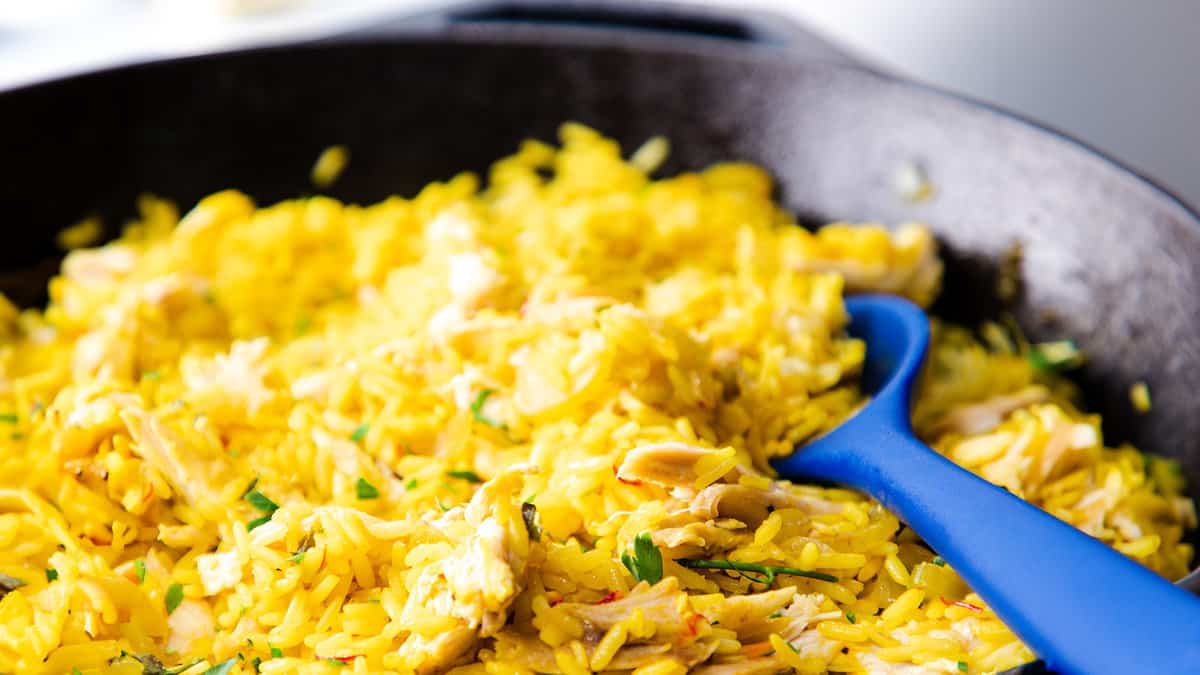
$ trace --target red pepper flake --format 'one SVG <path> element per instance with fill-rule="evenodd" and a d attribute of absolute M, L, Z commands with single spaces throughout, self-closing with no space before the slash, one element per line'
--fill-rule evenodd
<path fill-rule="evenodd" d="M 358 655 L 354 655 L 350 656 L 334 657 L 329 657 L 329 660 L 334 660 L 339 661 L 345 663 L 351 663 L 358 658 Z"/>
<path fill-rule="evenodd" d="M 563 601 L 563 597 L 559 595 L 548 596 L 550 597 L 548 603 L 549 607 L 554 607 L 559 604 Z"/>
<path fill-rule="evenodd" d="M 610 603 L 620 599 L 624 596 L 620 592 L 614 590 L 605 595 L 605 596 L 595 604 L 601 605 Z"/>
<path fill-rule="evenodd" d="M 613 464 L 612 469 L 614 475 L 619 482 L 625 484 L 634 486 L 638 486 L 642 485 L 642 481 L 638 480 L 625 479 L 619 476 L 619 468 L 617 464 Z"/>
<path fill-rule="evenodd" d="M 941 596 L 940 599 L 946 606 L 957 606 L 976 612 L 982 612 L 984 608 L 964 601 L 954 601 L 948 600 Z"/>
<path fill-rule="evenodd" d="M 698 634 L 698 624 L 704 617 L 698 613 L 692 613 L 687 617 L 686 624 L 687 632 L 690 636 L 694 636 Z"/>
<path fill-rule="evenodd" d="M 756 657 L 763 656 L 771 652 L 773 649 L 769 642 L 764 641 L 764 642 L 753 643 L 745 645 L 741 648 L 741 653 L 748 657 Z"/>

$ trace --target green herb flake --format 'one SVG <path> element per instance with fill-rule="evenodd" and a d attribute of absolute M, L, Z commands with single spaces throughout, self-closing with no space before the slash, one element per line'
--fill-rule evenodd
<path fill-rule="evenodd" d="M 767 618 L 770 619 L 777 619 L 782 617 L 784 612 L 780 611 L 776 611 L 776 612 L 769 614 Z"/>
<path fill-rule="evenodd" d="M 326 664 L 332 667 L 337 668 L 343 668 L 350 664 L 335 658 L 330 658 L 324 660 Z"/>
<path fill-rule="evenodd" d="M 538 495 L 536 492 L 529 495 L 522 500 L 522 503 L 530 504 L 534 504 L 535 500 Z"/>
<path fill-rule="evenodd" d="M 20 432 L 12 432 L 10 435 L 10 439 L 15 441 L 24 439 L 24 434 Z"/>
<path fill-rule="evenodd" d="M 137 559 L 134 563 L 134 567 L 135 575 L 137 576 L 139 585 L 144 584 L 147 573 L 147 567 L 144 559 Z"/>
<path fill-rule="evenodd" d="M 417 478 L 412 478 L 405 484 L 405 488 L 408 492 L 414 489 L 419 485 Z"/>
<path fill-rule="evenodd" d="M 146 371 L 142 373 L 142 378 L 146 380 L 157 380 L 161 379 L 161 373 L 157 371 Z"/>
<path fill-rule="evenodd" d="M 483 481 L 474 471 L 467 469 L 462 470 L 451 470 L 446 472 L 446 475 L 450 477 L 467 481 L 471 483 L 482 483 Z"/>
<path fill-rule="evenodd" d="M 261 526 L 271 521 L 272 515 L 268 514 L 250 521 L 247 524 L 247 531 L 251 532 Z"/>
<path fill-rule="evenodd" d="M 270 655 L 274 658 L 283 658 L 283 653 L 281 649 L 274 646 L 270 646 Z"/>
<path fill-rule="evenodd" d="M 204 671 L 203 675 L 227 675 L 232 670 L 238 659 L 234 657 L 221 662 Z"/>
<path fill-rule="evenodd" d="M 521 505 L 522 516 L 530 540 L 536 542 L 540 542 L 541 538 L 541 530 L 539 522 L 539 515 L 536 506 L 531 503 L 526 502 Z"/>
<path fill-rule="evenodd" d="M 304 559 L 306 552 L 304 551 L 298 551 L 286 559 L 298 565 L 302 563 Z"/>
<path fill-rule="evenodd" d="M 307 314 L 302 314 L 296 318 L 294 325 L 294 332 L 296 336 L 303 336 L 310 330 L 312 321 L 311 317 Z"/>
<path fill-rule="evenodd" d="M 848 622 L 852 624 L 856 624 L 856 616 L 854 612 L 848 611 L 845 615 Z"/>
<path fill-rule="evenodd" d="M 380 495 L 379 490 L 364 478 L 360 476 L 355 485 L 357 499 L 366 500 L 377 499 Z"/>
<path fill-rule="evenodd" d="M 257 475 L 249 484 L 243 492 L 241 497 L 244 498 L 252 492 L 254 491 L 259 481 L 259 477 Z"/>
<path fill-rule="evenodd" d="M 57 570 L 53 568 L 47 568 L 45 571 L 45 575 L 48 582 L 53 582 L 59 578 L 59 574 Z"/>
<path fill-rule="evenodd" d="M 435 501 L 437 505 L 441 510 L 443 512 L 448 512 L 451 507 L 444 505 L 439 497 L 435 497 Z"/>
<path fill-rule="evenodd" d="M 15 424 L 19 423 L 19 416 L 14 413 L 0 413 L 0 423 Z"/>
<path fill-rule="evenodd" d="M 251 659 L 250 663 L 256 673 L 262 672 L 260 670 L 262 661 L 261 657 L 256 656 Z"/>
<path fill-rule="evenodd" d="M 82 673 L 77 667 L 73 667 L 71 671 L 71 675 L 82 675 Z"/>
<path fill-rule="evenodd" d="M 179 606 L 183 599 L 183 589 L 181 585 L 177 583 L 173 583 L 168 588 L 165 595 L 165 607 L 168 615 L 172 614 Z"/>
<path fill-rule="evenodd" d="M 484 389 L 478 394 L 476 398 L 470 405 L 470 411 L 474 420 L 479 423 L 498 429 L 508 429 L 506 425 L 483 414 L 482 409 L 487 400 L 496 391 L 491 389 Z"/>
<path fill-rule="evenodd" d="M 637 581 L 645 581 L 652 585 L 661 580 L 663 572 L 663 562 L 661 553 L 648 532 L 643 532 L 635 537 L 633 556 L 626 552 L 622 556 L 621 560 Z"/>
<path fill-rule="evenodd" d="M 777 576 L 781 574 L 801 577 L 830 582 L 838 582 L 838 577 L 828 574 L 814 571 L 782 566 L 774 566 L 725 560 L 693 559 L 682 558 L 675 561 L 680 565 L 693 569 L 712 569 L 738 572 L 742 577 L 752 582 L 769 586 L 773 584 Z M 763 576 L 751 576 L 751 573 Z"/>
<path fill-rule="evenodd" d="M 279 509 L 279 505 L 259 491 L 255 490 L 251 490 L 244 496 L 244 500 L 251 504 L 256 509 L 267 514 L 271 514 Z"/>
<path fill-rule="evenodd" d="M 1066 340 L 1030 345 L 1027 354 L 1027 358 L 1033 368 L 1040 372 L 1059 372 L 1075 368 L 1082 364 L 1083 360 L 1082 354 L 1073 341 Z"/>
<path fill-rule="evenodd" d="M 964 673 L 968 672 L 968 664 L 963 661 L 957 661 L 957 668 L 960 672 L 964 672 Z"/>
<path fill-rule="evenodd" d="M 932 563 L 937 566 L 942 567 L 946 566 L 946 562 L 941 556 L 936 556 L 932 559 Z"/>
<path fill-rule="evenodd" d="M 370 428 L 369 423 L 363 422 L 355 428 L 349 437 L 349 439 L 357 443 L 361 443 L 365 438 Z"/>

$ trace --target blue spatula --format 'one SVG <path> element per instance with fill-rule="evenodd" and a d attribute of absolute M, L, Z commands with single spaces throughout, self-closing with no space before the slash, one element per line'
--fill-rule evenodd
<path fill-rule="evenodd" d="M 866 341 L 867 355 L 863 373 L 864 389 L 874 396 L 868 405 L 837 428 L 774 465 L 783 477 L 826 479 L 864 490 L 901 518 L 962 576 L 1014 632 L 1056 672 L 1083 675 L 1149 673 L 1200 674 L 1200 600 L 1097 540 L 947 460 L 915 438 L 910 425 L 909 397 L 929 343 L 929 326 L 923 311 L 903 299 L 881 296 L 860 296 L 848 300 L 851 334 Z"/>

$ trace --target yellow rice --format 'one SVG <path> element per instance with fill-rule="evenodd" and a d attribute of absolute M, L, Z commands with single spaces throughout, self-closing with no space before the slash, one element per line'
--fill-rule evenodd
<path fill-rule="evenodd" d="M 655 139 L 626 162 L 615 143 L 580 125 L 566 124 L 558 148 L 530 140 L 491 168 L 486 188 L 470 173 L 365 207 L 319 197 L 260 207 L 235 190 L 213 194 L 180 218 L 172 204 L 148 196 L 118 242 L 68 255 L 44 311 L 0 307 L 0 583 L 0 673 L 155 673 L 152 658 L 190 673 L 489 673 L 631 671 L 636 675 L 876 671 L 903 664 L 929 672 L 991 672 L 1033 657 L 941 560 L 879 505 L 854 491 L 775 482 L 766 462 L 837 423 L 863 401 L 854 384 L 865 346 L 845 335 L 844 293 L 877 289 L 931 302 L 942 270 L 926 227 L 835 224 L 807 233 L 771 200 L 772 181 L 756 166 L 732 162 L 658 181 L 647 177 L 667 154 L 666 140 Z M 1033 365 L 1019 338 L 982 343 L 964 328 L 939 323 L 914 417 L 918 430 L 937 450 L 1172 578 L 1185 573 L 1193 553 L 1180 537 L 1196 520 L 1176 465 L 1127 447 L 1105 447 L 1097 418 L 1075 408 L 1070 385 Z M 788 566 L 829 576 L 759 576 L 684 567 L 685 557 Z M 662 581 L 637 583 L 623 561 L 643 532 L 662 557 Z"/>

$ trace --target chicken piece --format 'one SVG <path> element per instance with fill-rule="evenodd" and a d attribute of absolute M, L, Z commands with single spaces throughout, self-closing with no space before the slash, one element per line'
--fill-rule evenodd
<path fill-rule="evenodd" d="M 130 407 L 120 411 L 120 417 L 124 422 L 134 442 L 132 448 L 146 463 L 161 473 L 178 493 L 183 495 L 190 505 L 203 508 L 210 504 L 211 498 L 206 496 L 222 494 L 225 483 L 218 474 L 222 465 L 208 461 L 185 448 L 182 440 L 155 416 L 138 407 Z"/>
<path fill-rule="evenodd" d="M 1073 423 L 1063 418 L 1053 429 L 1049 438 L 1043 446 L 1040 458 L 1031 464 L 1025 475 L 1025 483 L 1029 492 L 1033 492 L 1042 485 L 1069 473 L 1088 459 L 1089 451 L 1099 445 L 1099 436 L 1092 425 L 1081 423 Z"/>
<path fill-rule="evenodd" d="M 459 541 L 453 552 L 443 559 L 426 565 L 410 593 L 401 617 L 401 622 L 414 623 L 427 614 L 456 617 L 460 623 L 452 629 L 435 636 L 411 634 L 400 649 L 418 673 L 446 670 L 475 645 L 477 638 L 495 635 L 507 621 L 509 607 L 522 590 L 529 542 L 517 494 L 523 483 L 520 467 L 505 472 L 482 485 L 465 508 L 455 508 L 433 523 L 434 529 L 459 535 L 446 537 L 450 541 Z"/>
<path fill-rule="evenodd" d="M 114 282 L 122 280 L 132 272 L 139 258 L 131 246 L 118 244 L 111 244 L 97 249 L 81 249 L 73 251 L 66 256 L 62 263 L 63 276 L 84 286 L 92 285 L 97 283 Z"/>
<path fill-rule="evenodd" d="M 459 626 L 432 636 L 425 636 L 415 633 L 411 634 L 396 652 L 402 663 L 410 668 L 418 675 L 431 675 L 435 673 L 443 673 L 460 663 L 465 661 L 476 645 L 478 636 L 477 631 L 464 626 Z"/>
<path fill-rule="evenodd" d="M 640 446 L 628 452 L 617 471 L 617 479 L 627 482 L 646 482 L 665 487 L 677 487 L 688 488 L 694 485 L 698 477 L 696 465 L 699 460 L 714 453 L 714 450 L 678 442 L 666 442 Z"/>
<path fill-rule="evenodd" d="M 101 440 L 122 429 L 123 425 L 119 412 L 123 409 L 142 406 L 142 398 L 136 394 L 113 392 L 96 395 L 95 389 L 79 388 L 69 395 L 70 389 L 64 391 L 51 406 L 47 413 L 59 422 L 60 433 L 53 438 L 53 450 L 64 460 L 92 456 Z"/>
<path fill-rule="evenodd" d="M 794 508 L 812 514 L 840 513 L 843 509 L 842 505 L 828 500 L 799 494 L 779 482 L 773 482 L 766 490 L 741 485 L 723 484 L 714 484 L 700 491 L 691 502 L 688 508 L 693 517 L 703 521 L 725 518 L 731 518 L 739 521 L 754 529 L 765 520 L 772 510 Z"/>
<path fill-rule="evenodd" d="M 996 396 L 981 402 L 959 406 L 948 412 L 942 419 L 931 425 L 923 435 L 929 438 L 936 438 L 947 433 L 958 433 L 964 435 L 971 435 L 989 431 L 1000 425 L 1008 415 L 1017 410 L 1046 401 L 1049 397 L 1049 392 L 1044 386 L 1032 385 L 1010 394 Z"/>
<path fill-rule="evenodd" d="M 904 295 L 923 307 L 932 303 L 939 289 L 944 266 L 937 254 L 936 241 L 929 229 L 922 225 L 908 223 L 900 226 L 895 232 L 883 235 L 889 240 L 886 250 L 875 256 L 848 257 L 840 251 L 854 251 L 862 239 L 880 236 L 877 228 L 836 224 L 827 226 L 818 231 L 817 238 L 828 246 L 831 256 L 794 261 L 793 268 L 801 272 L 836 272 L 844 278 L 847 290 L 854 293 L 868 292 Z"/>
<path fill-rule="evenodd" d="M 186 358 L 180 363 L 184 382 L 198 407 L 216 420 L 227 420 L 233 422 L 244 422 L 247 416 L 251 417 L 273 400 L 274 393 L 263 383 L 269 371 L 263 362 L 270 343 L 266 337 L 248 341 L 235 341 L 227 354 L 219 354 L 210 359 Z"/>
<path fill-rule="evenodd" d="M 740 641 L 744 643 L 756 642 L 768 639 L 777 619 L 767 618 L 794 602 L 797 594 L 794 588 L 789 587 L 755 594 L 727 597 L 706 616 L 710 622 L 737 633 Z"/>
<path fill-rule="evenodd" d="M 167 649 L 187 654 L 193 642 L 201 641 L 213 637 L 215 624 L 212 612 L 207 603 L 191 599 L 184 599 L 167 618 L 169 632 L 167 643 Z"/>
<path fill-rule="evenodd" d="M 657 530 L 652 535 L 654 542 L 671 558 L 703 557 L 700 555 L 715 550 L 726 551 L 737 547 L 740 541 L 749 538 L 745 531 L 745 525 L 739 521 L 728 519 L 718 521 L 694 522 L 678 527 L 673 527 Z"/>
<path fill-rule="evenodd" d="M 651 587 L 644 582 L 640 583 L 624 598 L 603 604 L 564 602 L 557 606 L 560 610 L 590 625 L 599 632 L 603 633 L 622 620 L 628 618 L 635 609 L 641 609 L 648 621 L 658 625 L 657 637 L 678 634 L 686 628 L 686 617 L 682 610 L 688 607 L 687 595 L 680 590 L 678 579 L 674 577 L 667 577 Z"/>

